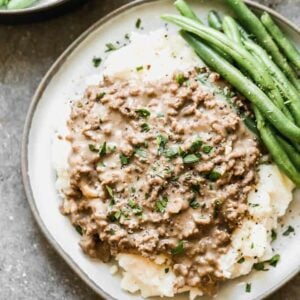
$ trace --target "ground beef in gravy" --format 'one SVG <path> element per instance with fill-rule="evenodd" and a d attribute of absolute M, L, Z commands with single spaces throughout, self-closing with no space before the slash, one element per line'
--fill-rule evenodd
<path fill-rule="evenodd" d="M 203 80 L 203 75 L 210 85 L 223 88 L 224 84 L 216 73 L 211 73 L 205 68 L 175 74 L 158 82 L 143 82 L 136 80 L 120 81 L 107 78 L 98 86 L 92 86 L 87 89 L 83 99 L 73 104 L 68 126 L 70 133 L 67 138 L 73 147 L 69 157 L 70 188 L 64 191 L 66 198 L 62 206 L 62 212 L 70 216 L 72 222 L 82 235 L 81 246 L 88 255 L 101 259 L 106 262 L 119 253 L 135 253 L 151 259 L 158 254 L 167 254 L 177 278 L 176 287 L 190 286 L 195 287 L 199 286 L 207 294 L 213 293 L 217 283 L 224 279 L 217 263 L 218 257 L 226 252 L 230 244 L 232 231 L 240 224 L 247 211 L 246 199 L 256 180 L 256 164 L 260 153 L 254 135 L 247 130 L 240 118 L 220 95 L 207 86 Z"/>

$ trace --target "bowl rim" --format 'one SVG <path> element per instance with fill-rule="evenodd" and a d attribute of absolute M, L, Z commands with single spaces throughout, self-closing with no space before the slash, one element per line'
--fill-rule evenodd
<path fill-rule="evenodd" d="M 59 6 L 64 4 L 70 1 L 71 0 L 56 0 L 53 2 L 47 3 L 35 6 L 31 6 L 23 9 L 13 9 L 15 10 L 0 9 L 0 16 L 18 16 L 27 14 L 38 13 L 45 11 L 51 8 L 59 7 Z"/>
<path fill-rule="evenodd" d="M 28 145 L 31 126 L 34 114 L 40 99 L 48 85 L 54 76 L 67 59 L 80 44 L 92 33 L 111 19 L 121 14 L 129 9 L 148 3 L 162 1 L 160 0 L 135 0 L 114 10 L 93 24 L 69 45 L 62 54 L 58 57 L 44 76 L 38 86 L 30 103 L 26 118 L 22 137 L 21 154 L 21 165 L 22 179 L 25 191 L 25 194 L 36 222 L 49 243 L 64 260 L 75 273 L 96 293 L 105 299 L 114 300 L 118 300 L 106 292 L 85 274 L 73 259 L 63 249 L 48 230 L 39 214 L 32 191 L 28 171 Z M 287 26 L 300 36 L 300 29 L 292 22 L 274 10 L 263 5 L 249 0 L 245 0 L 245 3 L 253 9 L 257 11 L 265 11 Z M 258 297 L 251 300 L 263 299 L 272 294 L 300 272 L 300 265 L 291 272 L 291 273 L 278 283 Z M 58 0 L 55 4 L 61 4 L 70 0 Z"/>

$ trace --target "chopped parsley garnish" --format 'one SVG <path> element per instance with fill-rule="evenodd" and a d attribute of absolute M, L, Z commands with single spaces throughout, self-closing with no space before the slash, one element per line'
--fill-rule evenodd
<path fill-rule="evenodd" d="M 165 268 L 164 271 L 166 274 L 169 272 L 169 268 Z"/>
<path fill-rule="evenodd" d="M 101 64 L 102 60 L 100 57 L 99 57 L 94 57 L 92 61 L 95 68 L 96 66 L 96 68 Z"/>
<path fill-rule="evenodd" d="M 261 206 L 257 203 L 250 203 L 249 206 L 254 208 L 255 207 Z"/>
<path fill-rule="evenodd" d="M 161 198 L 162 199 L 156 201 L 155 204 L 155 211 L 157 212 L 164 213 L 166 209 L 168 202 L 168 198 L 166 197 L 165 197 Z"/>
<path fill-rule="evenodd" d="M 208 176 L 208 179 L 212 181 L 216 181 L 221 177 L 221 173 L 220 173 L 216 171 L 212 171 Z"/>
<path fill-rule="evenodd" d="M 277 238 L 277 232 L 273 229 L 272 228 L 271 235 L 271 240 L 272 242 L 276 240 Z"/>
<path fill-rule="evenodd" d="M 192 144 L 189 150 L 190 153 L 194 153 L 198 151 L 200 148 L 202 144 L 202 142 L 200 138 L 196 138 L 196 139 Z"/>
<path fill-rule="evenodd" d="M 125 156 L 122 152 L 119 157 L 120 159 L 121 165 L 123 166 L 128 165 L 130 161 L 130 157 L 126 156 Z"/>
<path fill-rule="evenodd" d="M 90 151 L 94 152 L 98 152 L 98 150 L 95 145 L 91 144 L 88 145 Z"/>
<path fill-rule="evenodd" d="M 248 293 L 252 292 L 251 291 L 251 283 L 246 283 L 245 291 Z"/>
<path fill-rule="evenodd" d="M 278 262 L 280 261 L 280 256 L 281 255 L 277 254 L 273 256 L 268 262 L 271 266 L 276 267 Z"/>
<path fill-rule="evenodd" d="M 101 100 L 106 94 L 105 92 L 100 92 L 102 93 L 97 94 L 96 98 L 97 100 Z"/>
<path fill-rule="evenodd" d="M 192 184 L 191 188 L 193 192 L 199 194 L 200 192 L 200 185 L 198 184 Z"/>
<path fill-rule="evenodd" d="M 138 30 L 139 29 L 141 25 L 141 20 L 139 17 L 136 21 L 135 26 Z"/>
<path fill-rule="evenodd" d="M 190 164 L 195 163 L 199 161 L 199 157 L 194 154 L 190 154 L 186 155 L 183 159 L 183 163 L 186 164 Z"/>
<path fill-rule="evenodd" d="M 245 258 L 243 257 L 241 258 L 236 262 L 240 264 L 245 262 Z"/>
<path fill-rule="evenodd" d="M 161 154 L 165 148 L 166 145 L 168 141 L 168 138 L 164 136 L 159 134 L 159 136 L 158 134 L 156 141 L 157 139 L 158 150 L 159 154 Z"/>
<path fill-rule="evenodd" d="M 213 149 L 213 147 L 209 145 L 206 144 L 202 146 L 202 150 L 205 154 L 209 154 Z"/>
<path fill-rule="evenodd" d="M 183 73 L 180 73 L 176 75 L 175 79 L 178 84 L 181 85 L 189 79 L 185 77 Z"/>
<path fill-rule="evenodd" d="M 113 51 L 118 49 L 115 45 L 111 43 L 107 43 L 106 45 L 106 49 L 105 52 L 108 52 Z"/>
<path fill-rule="evenodd" d="M 109 204 L 114 205 L 115 204 L 114 193 L 113 194 L 113 189 L 107 185 L 105 187 L 111 199 L 111 203 Z"/>
<path fill-rule="evenodd" d="M 134 208 L 137 204 L 133 199 L 129 199 L 128 202 L 129 207 Z"/>
<path fill-rule="evenodd" d="M 142 71 L 143 70 L 143 66 L 138 66 L 137 68 L 136 66 L 136 71 Z"/>
<path fill-rule="evenodd" d="M 112 220 L 115 221 L 117 221 L 121 218 L 122 214 L 121 210 L 117 210 L 112 216 Z"/>
<path fill-rule="evenodd" d="M 196 198 L 194 198 L 190 201 L 189 205 L 191 208 L 196 209 L 200 207 L 200 204 L 198 202 Z"/>
<path fill-rule="evenodd" d="M 169 148 L 165 150 L 164 149 L 163 155 L 167 158 L 171 159 L 176 157 L 178 154 L 178 150 L 174 148 Z"/>
<path fill-rule="evenodd" d="M 145 109 L 141 108 L 143 109 L 137 109 L 136 112 L 139 116 L 139 117 L 144 118 L 146 118 L 150 116 L 151 114 L 149 110 Z"/>
<path fill-rule="evenodd" d="M 253 266 L 255 270 L 260 271 L 267 271 L 269 270 L 265 268 L 265 264 L 267 263 L 271 266 L 274 267 L 278 266 L 277 265 L 280 260 L 280 256 L 281 255 L 277 254 L 275 255 L 269 260 L 263 262 L 259 262 L 255 264 L 253 265 L 255 266 Z"/>
<path fill-rule="evenodd" d="M 180 241 L 176 247 L 172 249 L 171 250 L 171 254 L 174 255 L 179 255 L 183 254 L 185 250 L 184 245 L 184 241 Z"/>
<path fill-rule="evenodd" d="M 125 39 L 129 40 L 130 38 L 129 34 L 127 32 L 124 36 Z"/>
<path fill-rule="evenodd" d="M 265 268 L 264 262 L 257 262 L 259 263 L 255 263 L 253 266 L 255 270 L 260 271 L 267 271 L 269 270 Z"/>
<path fill-rule="evenodd" d="M 292 233 L 295 233 L 295 229 L 291 226 L 288 226 L 287 230 L 283 233 L 283 236 L 288 236 Z"/>
<path fill-rule="evenodd" d="M 147 158 L 147 154 L 146 150 L 140 147 L 139 147 L 135 149 L 135 154 L 140 157 L 144 159 Z"/>
<path fill-rule="evenodd" d="M 132 199 L 129 199 L 128 202 L 128 206 L 131 208 L 134 215 L 141 215 L 143 211 L 141 207 Z"/>
<path fill-rule="evenodd" d="M 150 131 L 150 127 L 149 124 L 145 123 L 144 122 L 141 126 L 141 131 L 144 132 L 149 132 Z"/>
<path fill-rule="evenodd" d="M 75 228 L 77 232 L 81 235 L 83 235 L 83 231 L 81 226 L 77 225 L 76 224 Z"/>
<path fill-rule="evenodd" d="M 100 146 L 99 151 L 99 156 L 102 157 L 106 155 L 107 153 L 107 151 L 106 142 L 105 142 Z"/>

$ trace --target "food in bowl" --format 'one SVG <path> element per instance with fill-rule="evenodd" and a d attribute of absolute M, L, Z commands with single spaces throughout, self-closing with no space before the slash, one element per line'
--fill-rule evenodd
<path fill-rule="evenodd" d="M 122 274 L 121 287 L 131 293 L 140 292 L 143 297 L 158 296 L 172 297 L 176 294 L 188 291 L 191 297 L 215 294 L 219 283 L 249 273 L 255 263 L 279 261 L 279 254 L 272 252 L 271 241 L 279 219 L 283 216 L 292 198 L 292 191 L 295 186 L 268 157 L 258 138 L 243 122 L 244 116 L 252 118 L 252 112 L 245 98 L 234 90 L 219 74 L 209 70 L 179 35 L 162 29 L 148 34 L 131 33 L 131 44 L 111 53 L 103 64 L 103 77 L 99 84 L 88 86 L 82 99 L 71 103 L 71 111 L 65 127 L 60 129 L 63 134 L 56 142 L 60 147 L 54 158 L 58 176 L 57 187 L 63 199 L 61 210 L 70 220 L 82 236 L 80 244 L 84 252 L 91 257 L 114 263 L 113 271 Z"/>

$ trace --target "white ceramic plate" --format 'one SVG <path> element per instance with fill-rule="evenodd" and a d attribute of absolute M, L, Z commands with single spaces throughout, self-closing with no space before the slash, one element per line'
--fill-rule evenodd
<path fill-rule="evenodd" d="M 104 44 L 111 42 L 123 41 L 126 33 L 136 30 L 135 25 L 137 18 L 141 18 L 144 33 L 165 25 L 159 16 L 163 13 L 175 11 L 170 0 L 144 0 L 133 2 L 126 6 L 119 9 L 94 25 L 69 47 L 48 72 L 39 87 L 35 95 L 30 108 L 25 127 L 22 155 L 22 165 L 24 182 L 28 199 L 37 222 L 52 245 L 82 279 L 98 293 L 107 299 L 142 299 L 137 295 L 130 295 L 120 289 L 120 278 L 112 276 L 109 272 L 109 266 L 98 261 L 92 260 L 83 254 L 78 245 L 79 236 L 70 223 L 68 219 L 60 214 L 58 207 L 61 201 L 55 189 L 55 174 L 51 162 L 51 139 L 55 127 L 65 121 L 68 100 L 80 97 L 86 86 L 85 78 L 92 74 L 96 74 L 91 61 L 94 56 L 106 57 Z M 216 299 L 260 299 L 268 295 L 278 288 L 298 272 L 300 268 L 300 241 L 298 235 L 300 228 L 300 192 L 295 198 L 283 223 L 282 232 L 289 224 L 295 228 L 297 234 L 284 237 L 280 231 L 277 240 L 274 244 L 275 252 L 281 254 L 281 260 L 276 268 L 272 268 L 267 272 L 253 272 L 248 276 L 229 282 L 222 287 Z M 223 12 L 227 11 L 223 1 L 212 0 L 196 1 L 190 3 L 204 20 L 208 11 L 214 9 Z M 278 20 L 287 34 L 294 40 L 296 44 L 300 45 L 300 34 L 295 27 L 282 17 L 269 10 Z M 253 283 L 251 293 L 245 293 L 245 282 Z M 263 9 L 258 4 L 249 3 L 257 9 Z M 182 295 L 173 299 L 187 299 L 187 295 Z M 171 26 L 171 31 L 176 29 Z M 96 72 L 100 72 L 99 68 Z"/>

